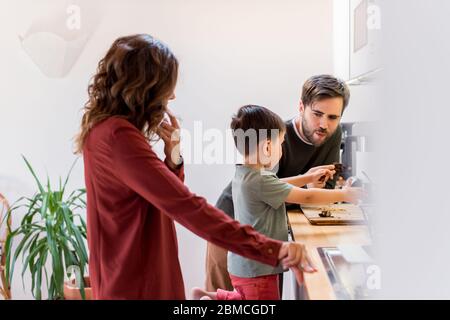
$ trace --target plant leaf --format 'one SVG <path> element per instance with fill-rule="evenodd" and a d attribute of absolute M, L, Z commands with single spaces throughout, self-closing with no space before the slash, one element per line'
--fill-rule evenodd
<path fill-rule="evenodd" d="M 71 218 L 71 213 L 69 209 L 66 204 L 62 204 L 61 206 L 67 226 L 73 235 L 74 235 L 82 254 L 81 258 L 86 262 L 88 261 L 88 258 L 82 234 L 81 233 L 77 226 L 74 225 Z"/>
<path fill-rule="evenodd" d="M 65 180 L 64 184 L 61 191 L 61 199 L 63 195 L 71 174 L 74 167 L 78 160 L 78 156 L 74 161 L 70 168 Z"/>
<path fill-rule="evenodd" d="M 45 193 L 41 183 L 37 177 L 31 165 L 28 161 L 24 155 L 22 155 L 22 157 L 24 160 L 27 166 L 34 178 L 37 184 L 39 189 L 42 194 Z"/>

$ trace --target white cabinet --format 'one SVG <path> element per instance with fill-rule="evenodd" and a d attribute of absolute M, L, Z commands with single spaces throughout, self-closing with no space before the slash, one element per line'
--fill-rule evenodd
<path fill-rule="evenodd" d="M 333 6 L 334 46 L 334 62 L 336 75 L 352 83 L 369 79 L 371 75 L 381 68 L 381 10 L 379 4 L 379 0 L 334 0 Z"/>

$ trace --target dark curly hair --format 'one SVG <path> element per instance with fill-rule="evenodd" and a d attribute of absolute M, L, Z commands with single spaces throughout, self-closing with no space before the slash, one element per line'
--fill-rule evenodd
<path fill-rule="evenodd" d="M 89 99 L 84 107 L 84 113 L 81 123 L 81 130 L 76 139 L 76 153 L 82 152 L 84 142 L 91 129 L 100 122 L 112 116 L 118 116 L 126 119 L 145 135 L 147 139 L 152 140 L 154 136 L 156 128 L 163 119 L 167 104 L 174 92 L 177 80 L 178 70 L 178 60 L 166 45 L 149 35 L 139 34 L 119 38 L 114 42 L 104 58 L 100 60 L 97 71 L 88 88 Z"/>

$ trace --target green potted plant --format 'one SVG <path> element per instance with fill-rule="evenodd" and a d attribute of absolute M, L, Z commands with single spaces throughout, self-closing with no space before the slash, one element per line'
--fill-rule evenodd
<path fill-rule="evenodd" d="M 26 158 L 22 156 L 37 185 L 38 189 L 32 198 L 22 197 L 16 202 L 8 212 L 8 217 L 15 217 L 11 214 L 20 208 L 26 212 L 17 228 L 10 231 L 5 244 L 6 256 L 6 280 L 11 283 L 17 259 L 21 256 L 23 261 L 22 274 L 22 283 L 27 269 L 31 274 L 31 290 L 35 299 L 42 299 L 43 284 L 45 283 L 49 299 L 76 299 L 75 290 L 81 299 L 90 299 L 91 291 L 88 285 L 88 278 L 84 277 L 88 262 L 88 257 L 85 243 L 86 237 L 86 224 L 79 212 L 86 208 L 86 203 L 84 199 L 85 193 L 84 189 L 75 190 L 68 194 L 66 187 L 71 173 L 76 161 L 72 165 L 64 182 L 60 178 L 58 188 L 53 189 L 47 175 L 47 182 L 44 186 L 36 175 L 32 167 Z M 79 288 L 75 288 L 75 283 L 64 281 L 71 274 L 75 273 Z M 12 245 L 15 240 L 20 241 L 13 252 Z"/>

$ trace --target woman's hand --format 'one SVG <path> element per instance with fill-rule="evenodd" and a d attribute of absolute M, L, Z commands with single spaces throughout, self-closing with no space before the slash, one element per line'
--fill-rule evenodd
<path fill-rule="evenodd" d="M 321 166 L 312 168 L 306 173 L 309 177 L 310 175 L 312 180 L 311 182 L 307 184 L 308 188 L 324 188 L 328 180 L 333 179 L 335 173 L 336 173 L 334 165 L 324 165 L 326 166 Z"/>
<path fill-rule="evenodd" d="M 169 120 L 166 119 L 161 123 L 156 132 L 159 137 L 165 142 L 164 151 L 166 158 L 166 164 L 173 169 L 177 168 L 182 162 L 180 151 L 180 127 L 178 121 L 169 109 L 167 109 L 167 113 Z"/>
<path fill-rule="evenodd" d="M 294 272 L 299 270 L 305 272 L 309 273 L 313 273 L 317 271 L 317 269 L 308 254 L 306 247 L 302 244 L 297 243 L 293 242 L 283 242 L 281 249 L 280 249 L 278 258 L 282 264 L 284 268 L 291 268 Z"/>

